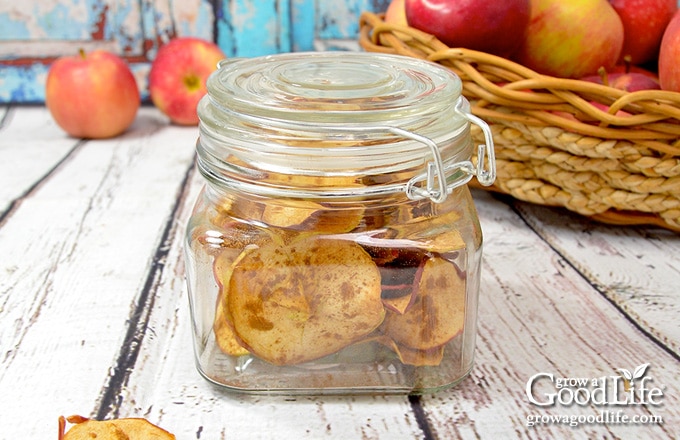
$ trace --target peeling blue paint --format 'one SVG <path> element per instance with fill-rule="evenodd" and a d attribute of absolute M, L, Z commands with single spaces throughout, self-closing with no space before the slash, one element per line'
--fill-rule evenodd
<path fill-rule="evenodd" d="M 319 2 L 319 15 L 317 35 L 322 39 L 346 39 L 354 37 L 358 34 L 359 30 L 358 23 L 361 12 L 372 9 L 370 0 L 354 0 L 356 1 L 338 2 Z"/>
<path fill-rule="evenodd" d="M 142 50 L 144 35 L 143 36 L 144 29 L 150 29 L 143 25 L 144 15 L 140 10 L 145 2 L 141 5 L 133 4 L 129 1 L 125 1 L 116 5 L 116 7 L 107 11 L 107 25 L 105 29 L 106 33 L 105 39 L 117 41 L 120 53 L 127 55 L 127 54 L 140 53 Z M 132 29 L 126 28 L 122 25 L 130 14 L 140 12 L 140 25 Z"/>
<path fill-rule="evenodd" d="M 28 39 L 31 37 L 30 32 L 25 23 L 19 21 L 13 20 L 9 13 L 0 12 L 0 40 L 13 40 Z"/>
<path fill-rule="evenodd" d="M 223 49 L 228 56 L 249 57 L 291 51 L 290 26 L 290 0 L 271 0 L 254 2 L 241 0 L 223 0 L 217 26 L 217 42 Z"/>
<path fill-rule="evenodd" d="M 213 40 L 213 26 L 212 22 L 213 18 L 213 14 L 209 4 L 204 2 L 199 9 L 195 11 L 195 21 L 190 23 L 188 22 L 181 22 L 177 23 L 177 30 L 179 35 L 191 35 L 209 40 Z"/>
<path fill-rule="evenodd" d="M 292 3 L 291 21 L 292 25 L 292 51 L 312 51 L 314 47 L 316 15 L 317 11 L 315 0 L 293 0 Z"/>
<path fill-rule="evenodd" d="M 59 40 L 74 40 L 83 39 L 87 34 L 82 31 L 82 23 L 74 23 L 69 16 L 69 10 L 67 6 L 62 4 L 57 4 L 47 13 L 42 15 L 38 13 L 38 6 L 35 7 L 35 20 L 38 27 L 42 30 L 51 38 Z"/>
<path fill-rule="evenodd" d="M 228 56 L 249 57 L 282 52 L 315 50 L 329 40 L 357 40 L 359 14 L 364 10 L 383 11 L 390 0 L 202 0 L 198 9 L 192 13 L 189 22 L 166 16 L 166 11 L 157 7 L 160 0 L 62 0 L 45 12 L 45 4 L 31 17 L 18 19 L 7 11 L 11 6 L 0 6 L 0 41 L 48 39 L 52 44 L 64 41 L 64 53 L 71 51 L 78 41 L 91 40 L 94 33 L 110 48 L 112 43 L 119 54 L 147 61 L 132 66 L 142 84 L 142 96 L 146 96 L 145 75 L 159 45 L 177 35 L 192 35 L 216 41 Z M 37 61 L 34 66 L 0 65 L 0 103 L 13 102 L 40 102 L 44 100 L 44 82 L 49 66 Z M 82 17 L 69 15 L 70 8 L 82 8 L 84 3 L 87 9 Z M 132 23 L 130 17 L 140 16 L 138 24 Z M 40 0 L 20 0 L 37 5 Z M 172 1 L 163 0 L 165 5 L 174 6 Z M 10 54 L 4 60 L 11 60 L 17 57 Z M 325 46 L 333 49 L 332 43 Z"/>
<path fill-rule="evenodd" d="M 45 94 L 44 85 L 48 67 L 40 64 L 22 67 L 12 66 L 3 67 L 0 73 L 0 102 L 6 103 L 11 102 L 34 103 L 44 102 Z"/>

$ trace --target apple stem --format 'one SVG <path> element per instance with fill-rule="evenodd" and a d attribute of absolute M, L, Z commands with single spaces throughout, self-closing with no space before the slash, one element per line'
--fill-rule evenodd
<path fill-rule="evenodd" d="M 83 48 L 79 48 L 78 52 L 81 58 L 84 59 L 86 58 L 86 54 Z"/>
<path fill-rule="evenodd" d="M 609 86 L 608 75 L 606 69 L 602 66 L 598 69 L 598 73 L 602 80 L 603 85 L 608 86 Z"/>
<path fill-rule="evenodd" d="M 625 55 L 623 58 L 624 66 L 625 64 L 625 73 L 630 73 L 632 62 L 632 57 L 629 55 Z"/>

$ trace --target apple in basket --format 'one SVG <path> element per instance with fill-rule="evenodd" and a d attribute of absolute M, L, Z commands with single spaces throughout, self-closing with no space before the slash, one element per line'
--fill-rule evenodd
<path fill-rule="evenodd" d="M 523 39 L 529 20 L 530 0 L 507 0 L 499 1 L 477 0 L 405 0 L 405 12 L 409 26 L 434 35 L 449 47 L 462 47 L 507 57 L 516 51 Z"/>
<path fill-rule="evenodd" d="M 385 12 L 385 22 L 400 25 L 407 26 L 407 20 L 405 12 L 405 0 L 392 0 L 389 4 Z"/>
<path fill-rule="evenodd" d="M 658 62 L 658 69 L 661 88 L 664 90 L 680 92 L 680 64 L 678 61 L 680 58 L 680 10 L 674 14 L 664 33 L 661 44 Z"/>
<path fill-rule="evenodd" d="M 641 90 L 657 90 L 661 88 L 658 80 L 654 79 L 651 73 L 650 74 L 639 71 L 629 71 L 607 72 L 605 68 L 601 68 L 596 75 L 589 75 L 582 78 L 582 80 L 605 85 L 618 89 L 630 92 Z"/>
<path fill-rule="evenodd" d="M 531 0 L 531 18 L 524 41 L 516 57 L 518 62 L 540 73 L 558 77 L 579 78 L 595 73 L 602 66 L 608 70 L 614 66 L 619 58 L 623 46 L 624 34 L 622 21 L 608 0 Z"/>
<path fill-rule="evenodd" d="M 621 54 L 620 61 L 627 57 L 629 62 L 633 64 L 642 64 L 656 60 L 664 31 L 669 22 L 677 9 L 677 0 L 610 0 L 611 4 L 620 17 L 624 27 L 624 42 Z"/>

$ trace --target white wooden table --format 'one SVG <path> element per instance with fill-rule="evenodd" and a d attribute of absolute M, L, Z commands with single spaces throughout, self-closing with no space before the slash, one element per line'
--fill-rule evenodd
<path fill-rule="evenodd" d="M 182 255 L 183 229 L 202 181 L 193 164 L 197 128 L 172 127 L 153 107 L 143 107 L 132 129 L 120 138 L 101 141 L 85 141 L 68 138 L 53 122 L 44 107 L 0 107 L 0 439 L 43 440 L 57 438 L 57 416 L 76 414 L 99 418 L 140 416 L 160 425 L 182 439 L 411 439 L 588 438 L 667 439 L 680 437 L 680 235 L 645 227 L 622 228 L 597 224 L 565 212 L 507 200 L 482 192 L 474 192 L 485 237 L 476 363 L 471 375 L 455 388 L 432 395 L 336 397 L 247 396 L 221 391 L 203 380 L 194 368 Z M 587 378 L 587 386 L 567 381 L 553 406 L 539 406 L 531 402 L 526 390 L 530 377 L 542 373 L 559 378 Z M 647 405 L 613 404 L 611 394 L 627 396 L 618 369 L 632 370 L 648 363 L 644 376 L 635 380 L 634 393 L 658 388 Z M 542 374 L 530 394 L 540 401 L 559 390 Z M 610 392 L 606 406 L 586 397 L 603 378 Z M 586 400 L 583 404 L 566 404 L 570 394 Z M 561 417 L 587 422 L 571 427 Z M 531 417 L 539 417 L 535 426 L 528 426 Z"/>

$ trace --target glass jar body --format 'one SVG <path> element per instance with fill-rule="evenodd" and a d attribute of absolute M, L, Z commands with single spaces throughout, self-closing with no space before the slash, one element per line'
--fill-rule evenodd
<path fill-rule="evenodd" d="M 467 186 L 454 188 L 443 203 L 409 199 L 403 193 L 343 200 L 309 199 L 262 196 L 208 183 L 201 193 L 187 228 L 186 243 L 187 274 L 196 360 L 200 373 L 210 381 L 237 391 L 297 394 L 424 393 L 452 386 L 464 378 L 473 366 L 482 239 L 478 218 Z"/>

